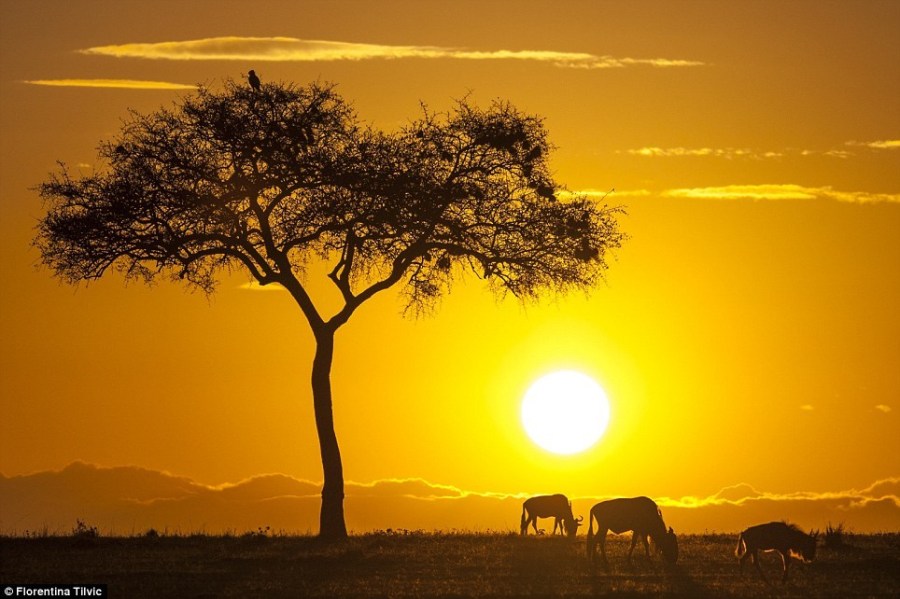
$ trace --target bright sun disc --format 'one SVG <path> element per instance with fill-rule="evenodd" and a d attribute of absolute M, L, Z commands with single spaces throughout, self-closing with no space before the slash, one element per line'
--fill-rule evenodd
<path fill-rule="evenodd" d="M 583 451 L 594 445 L 602 436 L 608 425 L 610 413 L 609 403 L 604 390 L 591 378 L 577 371 L 558 371 L 543 376 L 530 386 L 523 399 L 521 409 L 521 420 L 526 433 L 537 445 L 550 452 L 567 455 Z"/>

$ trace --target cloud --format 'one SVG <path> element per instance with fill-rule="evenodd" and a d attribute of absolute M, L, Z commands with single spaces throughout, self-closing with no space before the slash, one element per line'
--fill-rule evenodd
<path fill-rule="evenodd" d="M 237 501 L 262 501 L 280 498 L 318 498 L 320 493 L 321 485 L 313 482 L 294 478 L 283 474 L 268 474 L 255 476 L 233 484 L 225 484 L 217 486 L 208 487 L 204 490 L 213 495 L 217 494 L 226 500 Z"/>
<path fill-rule="evenodd" d="M 797 149 L 791 148 L 765 151 L 743 148 L 728 147 L 724 148 L 716 148 L 702 147 L 698 148 L 676 147 L 665 148 L 653 146 L 625 150 L 624 153 L 635 156 L 651 158 L 662 158 L 707 157 L 731 160 L 739 159 L 754 160 L 765 160 L 780 159 L 793 156 L 809 157 L 814 156 L 823 156 L 831 158 L 846 159 L 856 155 L 851 151 L 840 149 L 823 150 Z M 616 153 L 623 153 L 621 150 Z"/>
<path fill-rule="evenodd" d="M 672 507 L 701 507 L 715 505 L 733 505 L 738 506 L 758 501 L 790 502 L 795 501 L 839 501 L 844 503 L 887 500 L 894 502 L 900 509 L 900 477 L 889 477 L 876 481 L 865 488 L 833 492 L 814 492 L 802 491 L 790 493 L 774 493 L 760 492 L 749 484 L 741 483 L 728 487 L 706 498 L 685 497 L 679 499 L 661 498 L 658 503 Z"/>
<path fill-rule="evenodd" d="M 169 82 L 137 80 L 115 79 L 54 79 L 50 80 L 28 80 L 23 82 L 32 85 L 63 87 L 115 88 L 122 89 L 165 90 L 196 89 L 196 85 L 189 85 Z"/>
<path fill-rule="evenodd" d="M 875 193 L 860 191 L 848 192 L 836 190 L 829 186 L 817 187 L 809 187 L 793 184 L 760 184 L 758 185 L 733 185 L 717 187 L 684 188 L 665 191 L 662 195 L 666 197 L 696 199 L 774 201 L 783 200 L 829 200 L 853 203 L 900 203 L 900 194 Z"/>
<path fill-rule="evenodd" d="M 808 529 L 815 528 L 822 529 L 826 523 L 844 523 L 848 529 L 857 532 L 895 531 L 900 520 L 900 477 L 890 477 L 875 482 L 866 488 L 832 492 L 814 492 L 774 493 L 760 492 L 746 484 L 735 485 L 708 497 L 656 498 L 666 518 L 678 530 L 694 532 L 740 530 L 747 526 L 768 521 L 785 519 Z"/>
<path fill-rule="evenodd" d="M 646 157 L 711 157 L 731 159 L 739 158 L 764 159 L 780 158 L 784 156 L 784 152 L 760 152 L 743 148 L 710 148 L 706 147 L 696 148 L 674 147 L 670 148 L 652 147 L 645 147 L 625 151 L 631 155 Z"/>
<path fill-rule="evenodd" d="M 751 485 L 744 483 L 739 483 L 734 485 L 723 488 L 718 492 L 711 496 L 710 500 L 715 502 L 726 501 L 737 502 L 762 497 L 764 494 L 757 490 Z"/>
<path fill-rule="evenodd" d="M 258 475 L 233 484 L 211 486 L 170 474 L 132 466 L 108 468 L 77 462 L 61 470 L 11 477 L 0 476 L 0 534 L 23 534 L 27 531 L 70 532 L 77 519 L 99 528 L 102 534 L 139 534 L 151 528 L 163 532 L 187 534 L 254 531 L 267 526 L 273 530 L 297 533 L 314 532 L 317 528 L 321 484 L 281 474 Z M 755 523 L 786 518 L 806 528 L 823 527 L 827 522 L 842 523 L 855 532 L 895 530 L 900 519 L 900 476 L 877 480 L 863 489 L 828 492 L 767 493 L 741 482 L 704 497 L 656 498 L 668 523 L 680 532 L 735 531 Z M 356 533 L 391 528 L 434 530 L 517 530 L 525 494 L 467 491 L 452 485 L 438 484 L 419 478 L 377 480 L 369 483 L 345 483 L 347 526 Z M 593 504 L 610 497 L 575 497 L 572 502 L 576 515 L 586 515 Z"/>
<path fill-rule="evenodd" d="M 654 158 L 712 157 L 732 160 L 737 159 L 761 160 L 778 159 L 795 156 L 806 157 L 824 156 L 829 158 L 846 159 L 853 157 L 857 153 L 844 149 L 833 148 L 826 150 L 789 148 L 765 151 L 746 148 L 739 148 L 729 147 L 721 148 L 699 147 L 695 148 L 683 147 L 669 147 L 647 146 L 615 152 L 641 157 Z M 876 141 L 864 142 L 853 141 L 845 142 L 845 146 L 864 148 L 875 150 L 893 150 L 900 149 L 900 140 L 880 140 Z"/>
<path fill-rule="evenodd" d="M 393 496 L 431 500 L 440 499 L 457 499 L 462 497 L 466 494 L 458 488 L 450 485 L 436 485 L 419 478 L 409 479 L 389 479 L 377 481 L 370 483 L 349 483 L 346 487 L 346 492 L 349 496 L 364 497 L 389 497 Z"/>
<path fill-rule="evenodd" d="M 702 62 L 686 60 L 659 58 L 644 59 L 627 57 L 621 58 L 584 53 L 543 50 L 501 50 L 483 51 L 433 46 L 390 45 L 301 39 L 286 37 L 218 37 L 194 40 L 150 43 L 134 43 L 93 47 L 78 51 L 84 54 L 147 59 L 192 61 L 201 60 L 279 62 L 355 61 L 377 59 L 410 59 L 512 60 L 546 62 L 561 67 L 591 69 L 620 68 L 633 66 L 670 67 L 701 66 Z"/>
<path fill-rule="evenodd" d="M 412 499 L 431 501 L 442 499 L 453 499 L 460 500 L 470 498 L 476 498 L 502 500 L 510 499 L 521 500 L 526 495 L 504 493 L 467 491 L 451 485 L 433 483 L 421 478 L 409 478 L 407 479 L 383 479 L 368 483 L 361 483 L 347 482 L 346 487 L 346 494 L 350 497 L 402 497 Z"/>
<path fill-rule="evenodd" d="M 875 482 L 858 492 L 859 494 L 879 499 L 889 499 L 893 498 L 895 502 L 900 495 L 900 477 L 889 477 Z"/>
<path fill-rule="evenodd" d="M 879 404 L 875 406 L 874 406 L 876 410 L 886 414 L 891 412 L 892 410 L 893 409 L 889 406 L 884 404 Z"/>
<path fill-rule="evenodd" d="M 287 291 L 284 287 L 279 284 L 275 283 L 265 285 L 261 285 L 255 281 L 251 281 L 241 284 L 238 288 L 242 290 L 257 291 Z"/>
<path fill-rule="evenodd" d="M 861 142 L 853 141 L 847 142 L 847 145 L 864 147 L 879 150 L 893 150 L 900 149 L 900 140 L 877 140 L 879 141 Z"/>
<path fill-rule="evenodd" d="M 854 154 L 851 152 L 840 150 L 830 150 L 823 153 L 824 156 L 829 157 L 843 159 L 851 158 Z"/>

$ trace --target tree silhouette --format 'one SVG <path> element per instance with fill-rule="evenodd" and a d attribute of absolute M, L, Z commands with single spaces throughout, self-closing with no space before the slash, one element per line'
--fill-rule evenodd
<path fill-rule="evenodd" d="M 38 188 L 48 212 L 38 224 L 35 242 L 44 264 L 65 282 L 91 281 L 111 271 L 149 282 L 163 275 L 213 293 L 218 271 L 242 267 L 261 285 L 280 284 L 291 294 L 311 327 L 317 345 L 312 368 L 312 396 L 324 474 L 319 535 L 325 538 L 345 538 L 343 470 L 333 423 L 330 377 L 335 333 L 367 299 L 401 282 L 407 309 L 417 313 L 432 306 L 454 278 L 471 270 L 497 292 L 537 300 L 544 291 L 561 292 L 594 286 L 607 268 L 606 256 L 624 240 L 616 221 L 619 210 L 565 192 L 551 177 L 547 159 L 551 149 L 542 121 L 500 101 L 483 110 L 463 99 L 446 113 L 434 113 L 423 107 L 421 116 L 396 132 L 384 132 L 363 124 L 331 85 L 264 84 L 259 92 L 227 80 L 221 92 L 203 87 L 174 106 L 148 115 L 133 113 L 114 140 L 100 143 L 101 168 L 87 176 L 73 177 L 64 165 Z M 304 268 L 312 261 L 327 261 L 328 278 L 343 301 L 333 313 L 324 314 L 308 292 Z"/>

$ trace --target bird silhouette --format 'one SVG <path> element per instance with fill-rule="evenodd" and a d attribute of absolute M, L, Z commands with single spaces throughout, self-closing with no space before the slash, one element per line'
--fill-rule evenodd
<path fill-rule="evenodd" d="M 254 70 L 250 70 L 248 74 L 248 80 L 251 87 L 256 91 L 260 91 L 260 80 L 256 74 Z"/>

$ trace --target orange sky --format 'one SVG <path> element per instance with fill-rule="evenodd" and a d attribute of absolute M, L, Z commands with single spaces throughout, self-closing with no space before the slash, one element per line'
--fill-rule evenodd
<path fill-rule="evenodd" d="M 527 306 L 497 300 L 476 280 L 460 282 L 428 319 L 404 320 L 398 294 L 389 291 L 363 307 L 338 334 L 334 372 L 336 426 L 348 481 L 417 478 L 467 491 L 509 494 L 559 491 L 578 497 L 645 494 L 655 497 L 710 496 L 738 482 L 775 494 L 863 489 L 900 474 L 900 300 L 900 4 L 893 2 L 264 2 L 0 2 L 0 11 L 0 190 L 0 470 L 6 477 L 62 468 L 76 459 L 104 466 L 140 466 L 215 486 L 270 472 L 313 481 L 322 479 L 308 381 L 313 348 L 308 326 L 286 292 L 246 289 L 243 276 L 226 279 L 210 300 L 165 282 L 150 289 L 112 277 L 80 289 L 63 286 L 42 269 L 30 242 L 43 207 L 33 190 L 61 160 L 78 172 L 93 168 L 98 142 L 115 134 L 129 110 L 152 111 L 190 93 L 190 86 L 242 77 L 251 67 L 266 81 L 333 81 L 365 121 L 390 130 L 419 115 L 419 100 L 440 111 L 464 95 L 483 105 L 499 97 L 543 118 L 558 149 L 552 160 L 558 179 L 574 190 L 601 194 L 616 187 L 607 200 L 628 207 L 621 224 L 630 237 L 608 272 L 608 284 L 586 297 L 578 295 Z M 610 426 L 600 445 L 578 456 L 556 457 L 532 445 L 520 427 L 517 408 L 527 385 L 546 371 L 579 368 L 602 383 L 613 405 Z M 896 509 L 884 517 L 884 528 L 900 526 Z"/>

